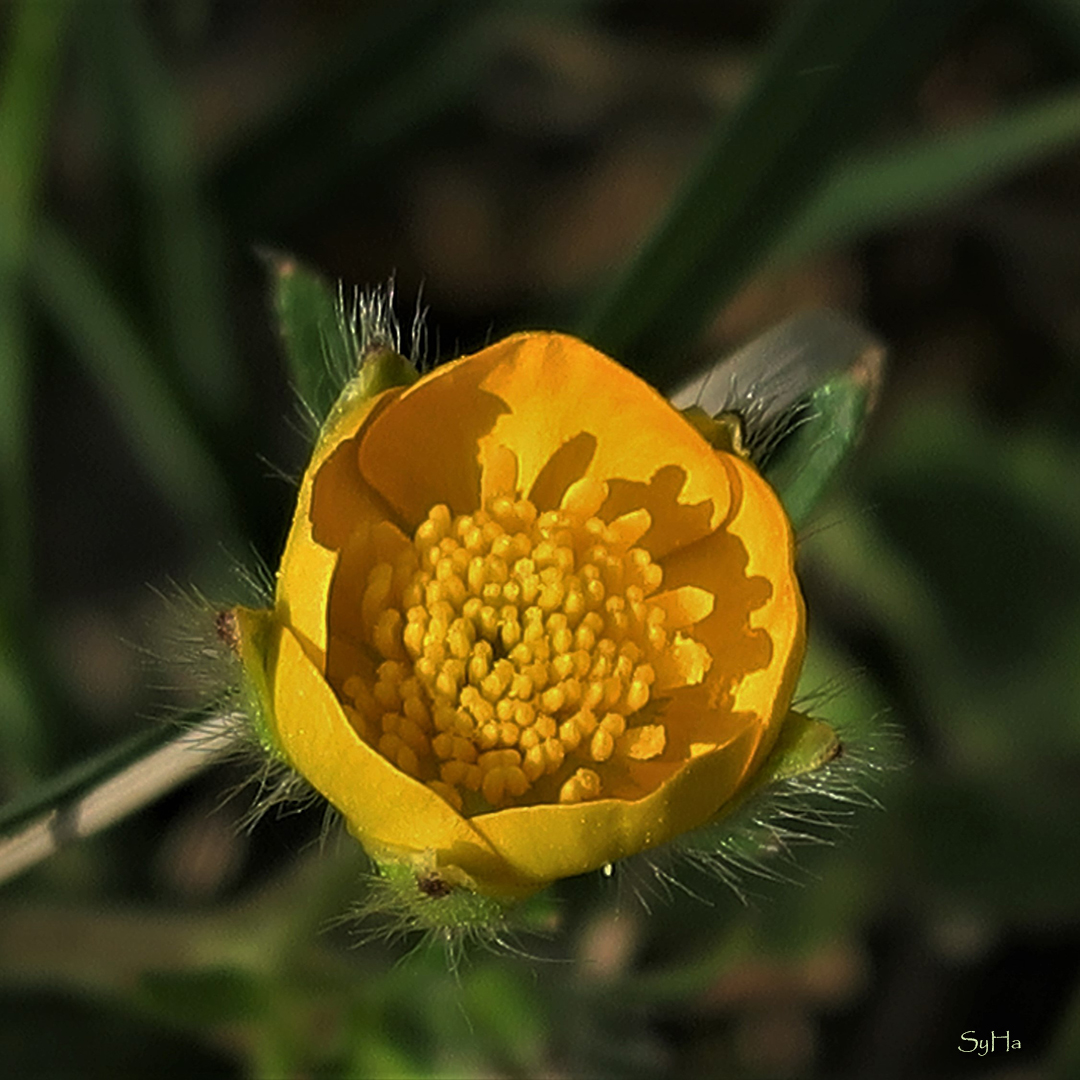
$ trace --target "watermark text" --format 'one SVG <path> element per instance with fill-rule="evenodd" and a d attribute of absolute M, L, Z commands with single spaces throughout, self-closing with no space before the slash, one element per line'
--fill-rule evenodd
<path fill-rule="evenodd" d="M 961 1035 L 961 1042 L 957 1049 L 962 1052 L 969 1053 L 974 1052 L 982 1056 L 1000 1050 L 1017 1050 L 1021 1048 L 1021 1042 L 1017 1039 L 1013 1039 L 1010 1032 L 1006 1031 L 1002 1034 L 991 1031 L 988 1037 L 979 1037 L 974 1030 L 968 1030 Z"/>

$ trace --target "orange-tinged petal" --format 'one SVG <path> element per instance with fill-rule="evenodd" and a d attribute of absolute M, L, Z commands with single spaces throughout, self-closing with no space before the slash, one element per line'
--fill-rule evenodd
<path fill-rule="evenodd" d="M 390 504 L 411 530 L 418 526 L 432 506 L 444 502 L 454 514 L 474 512 L 480 505 L 482 466 L 477 444 L 508 406 L 481 386 L 487 371 L 468 357 L 438 367 L 398 397 L 393 412 L 370 424 L 358 452 L 361 474 Z"/>
<path fill-rule="evenodd" d="M 647 482 L 616 478 L 609 481 L 609 497 L 600 512 L 604 520 L 615 521 L 628 513 L 646 511 L 650 516 L 650 528 L 636 541 L 658 560 L 675 550 L 693 543 L 709 534 L 718 518 L 715 509 L 717 500 L 706 498 L 688 505 L 685 495 L 686 468 L 680 465 L 669 464 L 658 467 Z M 724 508 L 728 507 L 731 497 L 725 485 L 721 490 Z M 709 448 L 713 456 L 709 465 L 716 465 L 716 454 Z"/>
<path fill-rule="evenodd" d="M 648 384 L 578 339 L 556 333 L 522 333 L 432 372 L 402 394 L 392 411 L 373 420 L 360 447 L 361 473 L 413 528 L 436 502 L 446 502 L 454 513 L 472 512 L 479 506 L 481 463 L 501 447 L 511 447 L 517 456 L 519 490 L 529 492 L 561 447 L 576 439 L 585 449 L 595 439 L 591 455 L 579 455 L 568 472 L 545 494 L 556 506 L 569 484 L 586 476 L 649 484 L 662 462 L 678 461 L 689 467 L 679 467 L 677 498 L 685 505 L 709 503 L 697 516 L 698 526 L 680 537 L 684 544 L 711 530 L 728 512 L 728 475 L 703 437 Z M 547 507 L 533 494 L 539 509 Z"/>
<path fill-rule="evenodd" d="M 692 625 L 708 617 L 713 611 L 716 605 L 716 598 L 713 593 L 702 587 L 690 584 L 659 592 L 649 598 L 650 605 L 656 605 L 664 611 L 666 616 L 664 624 L 665 628 L 671 630 L 681 629 Z"/>
<path fill-rule="evenodd" d="M 278 571 L 275 607 L 279 621 L 293 628 L 313 654 L 320 666 L 324 666 L 327 643 L 327 609 L 331 582 L 337 563 L 339 552 L 359 523 L 387 516 L 384 503 L 363 480 L 356 465 L 355 438 L 367 422 L 400 394 L 400 389 L 390 389 L 337 416 L 323 434 L 303 478 L 290 532 Z"/>
<path fill-rule="evenodd" d="M 582 431 L 557 447 L 528 490 L 528 497 L 540 511 L 558 507 L 565 492 L 569 486 L 584 476 L 595 454 L 597 442 L 596 436 L 587 431 Z M 484 454 L 491 452 L 485 447 L 480 451 Z"/>
<path fill-rule="evenodd" d="M 431 789 L 402 772 L 360 738 L 349 723 L 336 696 L 289 629 L 281 629 L 274 669 L 274 725 L 279 744 L 287 748 L 288 762 L 342 814 L 350 830 L 371 853 L 436 853 L 441 865 L 456 866 L 491 891 L 520 892 L 523 884 L 487 839 Z"/>
<path fill-rule="evenodd" d="M 713 662 L 704 684 L 709 690 L 709 707 L 723 706 L 758 716 L 767 732 L 758 757 L 768 751 L 790 702 L 805 648 L 805 611 L 794 571 L 795 544 L 791 527 L 774 493 L 751 465 L 732 455 L 721 454 L 722 461 L 732 473 L 732 489 L 738 493 L 730 522 L 707 537 L 663 559 L 664 585 L 669 589 L 692 585 L 716 590 L 718 601 L 712 613 L 693 626 L 693 636 L 708 648 Z"/>
<path fill-rule="evenodd" d="M 645 798 L 633 801 L 605 797 L 593 802 L 510 808 L 471 819 L 473 826 L 521 877 L 534 879 L 539 886 L 566 876 L 576 875 L 658 845 L 704 823 L 735 793 L 758 746 L 755 731 L 748 726 L 720 749 L 685 763 L 669 780 Z M 649 762 L 633 763 L 645 767 Z"/>

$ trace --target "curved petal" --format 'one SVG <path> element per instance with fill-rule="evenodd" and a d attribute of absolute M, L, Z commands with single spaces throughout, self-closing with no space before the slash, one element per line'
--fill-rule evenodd
<path fill-rule="evenodd" d="M 517 455 L 519 491 L 530 491 L 556 452 L 576 438 L 589 453 L 575 456 L 570 471 L 543 496 L 557 504 L 567 486 L 583 477 L 649 483 L 661 463 L 675 460 L 688 466 L 676 491 L 680 504 L 710 504 L 699 531 L 682 539 L 685 544 L 716 527 L 728 512 L 728 476 L 709 444 L 658 392 L 623 367 L 574 337 L 555 333 L 521 333 L 430 373 L 402 394 L 392 411 L 382 414 L 368 428 L 360 448 L 361 473 L 414 528 L 432 505 L 445 501 L 455 514 L 471 512 L 479 505 L 481 462 L 500 447 L 511 447 Z"/>
<path fill-rule="evenodd" d="M 520 892 L 523 885 L 488 840 L 427 786 L 407 776 L 361 739 L 348 721 L 336 696 L 291 631 L 282 627 L 273 670 L 274 729 L 280 746 L 285 747 L 289 763 L 343 815 L 351 832 L 376 856 L 383 851 L 420 854 L 434 851 L 444 865 L 455 865 L 477 882 L 494 891 Z"/>
<path fill-rule="evenodd" d="M 304 476 L 277 577 L 275 610 L 278 621 L 293 628 L 309 648 L 320 667 L 324 667 L 327 644 L 327 606 L 339 551 L 360 522 L 386 516 L 386 506 L 364 481 L 356 466 L 355 439 L 366 423 L 401 393 L 396 387 L 361 403 L 337 417 L 323 433 Z"/>
<path fill-rule="evenodd" d="M 472 825 L 520 876 L 533 879 L 538 887 L 563 877 L 580 874 L 663 843 L 708 821 L 739 787 L 756 752 L 758 742 L 754 728 L 747 725 L 716 751 L 693 758 L 651 795 L 633 802 L 613 798 L 567 805 L 545 805 L 507 809 L 472 819 Z"/>
<path fill-rule="evenodd" d="M 369 426 L 359 447 L 359 466 L 362 475 L 387 501 L 413 531 L 435 504 L 446 503 L 454 514 L 473 513 L 481 503 L 481 460 L 477 444 L 507 408 L 504 402 L 482 388 L 487 368 L 475 364 L 472 356 L 440 366 L 405 391 L 396 401 L 394 410 L 382 414 Z"/>
<path fill-rule="evenodd" d="M 791 527 L 775 494 L 752 466 L 732 455 L 720 454 L 725 466 L 733 472 L 732 489 L 741 492 L 727 524 L 699 542 L 675 552 L 662 561 L 665 588 L 672 591 L 691 584 L 713 591 L 717 598 L 714 611 L 692 627 L 692 636 L 708 648 L 714 661 L 705 679 L 710 708 L 726 707 L 759 717 L 766 730 L 760 753 L 767 752 L 790 703 L 805 649 L 805 610 L 794 571 L 795 544 Z"/>

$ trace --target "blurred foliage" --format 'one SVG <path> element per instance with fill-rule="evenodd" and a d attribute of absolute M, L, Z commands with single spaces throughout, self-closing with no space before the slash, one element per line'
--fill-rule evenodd
<path fill-rule="evenodd" d="M 321 817 L 309 811 L 238 832 L 245 767 L 223 766 L 111 831 L 68 850 L 6 888 L 0 910 L 0 1060 L 17 1076 L 382 1076 L 689 1075 L 737 1077 L 1074 1076 L 1080 1071 L 1080 885 L 1077 881 L 1080 743 L 1080 430 L 1080 22 L 1069 0 L 967 3 L 825 0 L 666 6 L 626 0 L 230 4 L 224 0 L 13 0 L 0 10 L 0 797 L 40 806 L 44 778 L 142 730 L 162 701 L 128 642 L 169 654 L 165 593 L 178 581 L 232 599 L 236 565 L 275 564 L 288 518 L 291 474 L 303 463 L 305 422 L 288 382 L 321 407 L 275 333 L 261 250 L 290 251 L 351 286 L 396 279 L 404 325 L 422 284 L 433 357 L 447 357 L 520 327 L 578 328 L 666 388 L 800 308 L 824 304 L 856 312 L 891 345 L 891 370 L 871 434 L 802 529 L 801 556 L 813 637 L 802 688 L 811 707 L 843 726 L 858 780 L 885 812 L 858 807 L 775 872 L 790 881 L 743 878 L 750 905 L 692 867 L 633 861 L 613 876 L 568 880 L 526 912 L 534 931 L 449 967 L 443 952 L 382 940 L 338 919 L 363 889 L 361 855 L 345 841 L 312 853 Z M 961 1054 L 961 1034 L 1008 1030 L 1021 1051 Z M 847 446 L 809 426 L 802 435 L 827 472 Z M 173 709 L 195 678 L 182 666 L 166 675 Z"/>

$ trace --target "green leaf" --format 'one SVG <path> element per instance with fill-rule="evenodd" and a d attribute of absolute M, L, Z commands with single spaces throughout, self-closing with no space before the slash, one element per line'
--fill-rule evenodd
<path fill-rule="evenodd" d="M 333 290 L 324 278 L 287 255 L 266 251 L 265 258 L 271 270 L 273 301 L 292 381 L 312 418 L 319 425 L 332 423 L 335 416 L 391 387 L 409 385 L 419 377 L 417 369 L 397 352 L 399 332 L 391 307 L 392 289 L 357 295 L 353 309 L 346 312 L 343 295 Z"/>
<path fill-rule="evenodd" d="M 966 0 L 811 0 L 793 6 L 792 14 L 741 107 L 723 124 L 662 222 L 613 286 L 598 299 L 578 325 L 581 336 L 632 366 L 657 386 L 670 380 L 664 361 L 694 339 L 716 308 L 734 292 L 783 235 L 840 154 L 850 149 L 938 50 L 947 31 L 971 4 Z"/>
<path fill-rule="evenodd" d="M 316 421 L 321 423 L 329 413 L 346 378 L 352 373 L 357 360 L 342 322 L 341 304 L 338 294 L 323 277 L 289 256 L 267 251 L 265 258 L 272 275 L 272 298 L 292 383 L 301 399 Z"/>
<path fill-rule="evenodd" d="M 853 156 L 836 166 L 772 253 L 776 262 L 791 262 L 825 246 L 847 243 L 873 231 L 913 219 L 957 199 L 992 186 L 1035 161 L 1075 144 L 1080 138 L 1080 92 L 1074 89 L 992 118 L 955 133 L 907 140 L 889 148 Z"/>

